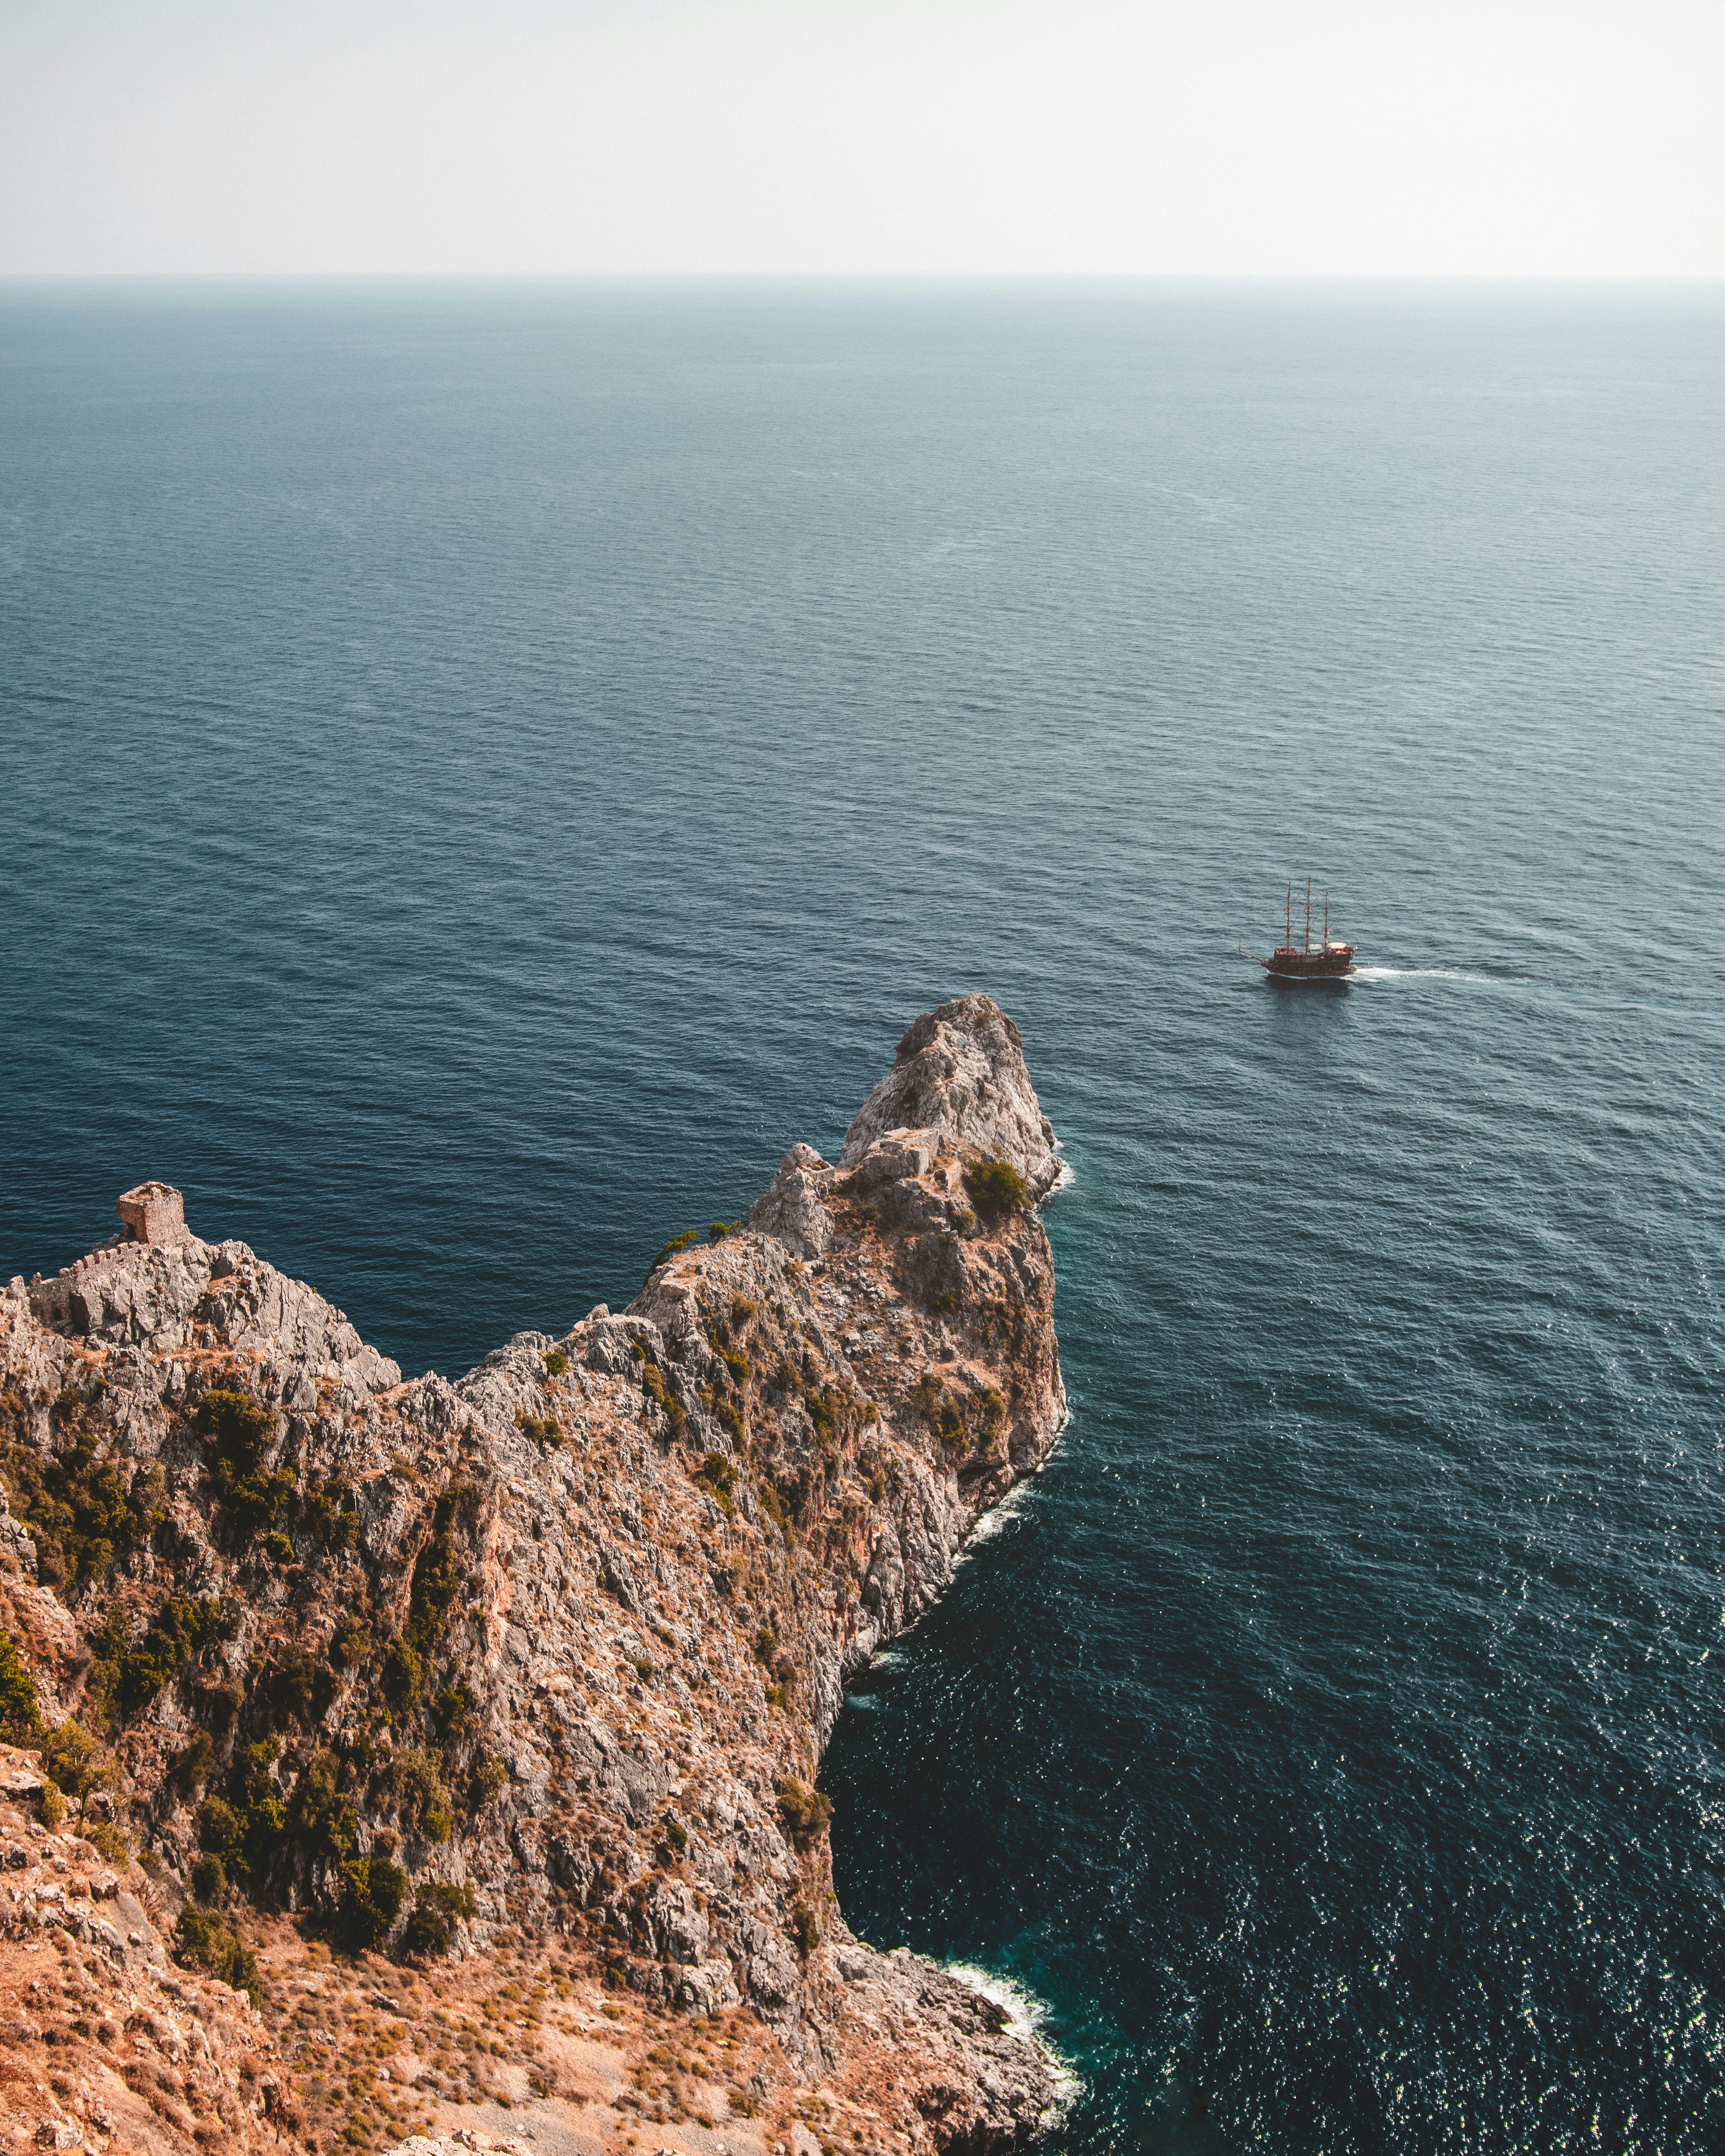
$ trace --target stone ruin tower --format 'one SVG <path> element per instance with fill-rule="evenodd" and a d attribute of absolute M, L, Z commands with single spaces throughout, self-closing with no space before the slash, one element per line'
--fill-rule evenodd
<path fill-rule="evenodd" d="M 187 1239 L 182 1196 L 178 1189 L 160 1182 L 149 1180 L 126 1192 L 116 1200 L 116 1209 L 124 1226 L 126 1241 L 157 1245 L 182 1242 Z"/>

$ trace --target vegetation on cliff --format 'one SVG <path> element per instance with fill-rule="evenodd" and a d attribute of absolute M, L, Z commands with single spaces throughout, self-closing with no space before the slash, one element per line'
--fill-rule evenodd
<path fill-rule="evenodd" d="M 1004 2145 L 1033 2125 L 1051 2085 L 1035 2049 L 977 2021 L 970 1994 L 926 1968 L 908 1972 L 851 1942 L 834 1901 L 819 1761 L 850 1674 L 939 1591 L 975 1519 L 1043 1458 L 1063 1418 L 1048 1246 L 1031 1207 L 1052 1157 L 1009 1020 L 975 997 L 930 1015 L 856 1122 L 839 1168 L 798 1147 L 749 1219 L 668 1243 L 628 1313 L 598 1311 L 561 1336 L 521 1335 L 454 1387 L 431 1377 L 407 1384 L 317 1297 L 236 1245 L 100 1251 L 29 1295 L 0 1297 L 0 1477 L 33 1547 L 0 1588 L 46 1625 L 33 1596 L 64 1599 L 54 1680 L 105 1763 L 117 1815 L 178 1903 L 178 1951 L 228 1984 L 253 1984 L 244 1925 L 284 1913 L 338 1953 L 422 1964 L 531 1939 L 564 1941 L 612 1986 L 655 2010 L 757 2015 L 797 2071 L 865 2052 L 869 2000 L 905 2029 L 887 2106 L 912 2140 Z M 34 1735 L 32 1653 L 19 1628 L 15 1680 L 0 1658 L 0 1709 Z M 880 1128 L 886 1090 L 925 1119 Z M 938 2126 L 916 2091 L 941 2088 Z"/>

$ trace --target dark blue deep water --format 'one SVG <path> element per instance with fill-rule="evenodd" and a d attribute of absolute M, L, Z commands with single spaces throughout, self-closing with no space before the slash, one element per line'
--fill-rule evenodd
<path fill-rule="evenodd" d="M 1035 1995 L 1082 2084 L 1058 2141 L 1069 2151 L 1698 2151 L 1725 2148 L 1725 294 L 1608 291 L 462 288 L 0 291 L 0 1272 L 53 1268 L 110 1232 L 114 1194 L 146 1173 L 182 1184 L 192 1221 L 311 1278 L 406 1364 L 458 1369 L 512 1330 L 626 1300 L 668 1232 L 742 1209 L 793 1138 L 832 1147 L 911 1014 L 975 987 L 1014 1012 L 1076 1176 L 1050 1207 L 1074 1421 L 1049 1470 L 845 1715 L 829 1765 L 840 1888 L 859 1930 L 984 1969 Z M 1368 970 L 1342 992 L 1272 990 L 1234 952 L 1269 939 L 1284 876 L 1327 881 Z"/>

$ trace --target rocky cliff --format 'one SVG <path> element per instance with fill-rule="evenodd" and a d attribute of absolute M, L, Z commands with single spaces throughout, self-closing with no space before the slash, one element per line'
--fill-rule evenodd
<path fill-rule="evenodd" d="M 1057 2093 L 1053 2061 L 998 2005 L 927 1964 L 858 1943 L 835 1904 L 818 1766 L 850 1676 L 939 1593 L 978 1518 L 1044 1460 L 1064 1419 L 1049 1246 L 1034 1209 L 1059 1167 L 1012 1023 L 985 997 L 968 997 L 918 1019 L 851 1127 L 838 1165 L 796 1146 L 743 1226 L 665 1251 L 629 1310 L 512 1339 L 459 1381 L 403 1376 L 320 1296 L 234 1242 L 118 1243 L 0 1298 L 0 1620 L 33 1680 L 42 1727 L 73 1714 L 102 1744 L 110 1808 L 143 1855 L 183 1943 L 251 1935 L 283 1965 L 334 1950 L 307 1986 L 374 1984 L 384 1955 L 442 1999 L 482 1997 L 489 1969 L 593 1985 L 633 2084 L 588 2095 L 593 2146 L 646 2118 L 696 2148 L 718 2097 L 655 2030 L 721 2030 L 729 2148 L 803 2146 L 797 2108 L 818 2087 L 860 2147 L 1005 2149 L 1034 2136 Z M 316 2017 L 285 2019 L 278 1997 L 271 2130 L 363 2146 L 466 2101 L 503 2098 L 499 2051 L 440 2052 L 435 2030 L 397 2039 L 414 2070 L 362 2095 L 330 2081 Z M 539 2059 L 516 2098 L 559 2101 L 559 2070 Z"/>

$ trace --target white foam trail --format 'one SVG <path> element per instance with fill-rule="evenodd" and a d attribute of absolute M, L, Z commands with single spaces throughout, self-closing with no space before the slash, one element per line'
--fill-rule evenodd
<path fill-rule="evenodd" d="M 1404 978 L 1433 978 L 1453 980 L 1482 985 L 1497 985 L 1491 977 L 1474 975 L 1458 969 L 1445 968 L 1402 968 L 1355 966 L 1350 978 L 1358 980 L 1383 980 Z"/>
<path fill-rule="evenodd" d="M 980 1518 L 955 1561 L 954 1568 L 963 1564 L 978 1547 L 997 1536 L 1021 1508 L 1032 1488 L 1034 1478 L 1028 1476 L 1018 1483 L 1000 1502 Z"/>
<path fill-rule="evenodd" d="M 1024 2041 L 1037 2042 L 1052 2061 L 1058 2090 L 1057 2108 L 1064 2110 L 1081 2087 L 1080 2077 L 1042 2031 L 1050 2013 L 1045 2003 L 1027 1989 L 1013 1981 L 973 1964 L 950 1963 L 944 1964 L 946 1973 L 993 2002 L 1009 2015 L 1011 2031 Z"/>

